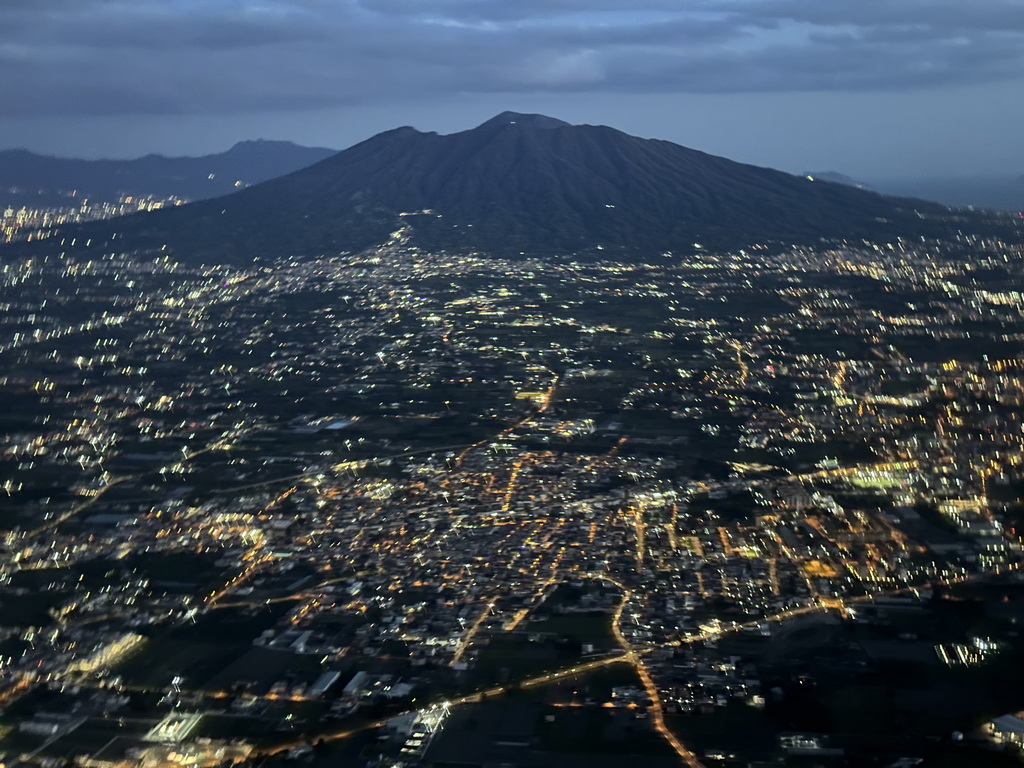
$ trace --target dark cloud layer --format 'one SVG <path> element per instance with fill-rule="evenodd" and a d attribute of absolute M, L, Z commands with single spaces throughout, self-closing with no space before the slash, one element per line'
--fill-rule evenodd
<path fill-rule="evenodd" d="M 822 0 L 638 0 L 629 6 L 607 0 L 142 0 L 6 0 L 0 6 L 0 70 L 5 73 L 4 113 L 11 117 L 134 115 L 228 115 L 254 111 L 315 110 L 416 99 L 503 93 L 730 93 L 814 91 L 868 92 L 993 83 L 1018 78 L 1024 70 L 1024 5 L 1017 0 L 861 0 L 847 3 Z"/>

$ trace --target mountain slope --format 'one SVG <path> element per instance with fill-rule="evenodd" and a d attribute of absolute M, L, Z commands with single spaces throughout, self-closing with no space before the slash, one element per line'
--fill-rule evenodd
<path fill-rule="evenodd" d="M 84 199 L 94 202 L 116 202 L 125 195 L 163 199 L 174 197 L 185 200 L 195 200 L 222 196 L 247 186 L 286 174 L 310 165 L 334 154 L 334 150 L 304 147 L 289 142 L 257 140 L 238 143 L 226 152 L 199 157 L 169 157 L 150 155 L 132 160 L 86 160 L 49 157 L 22 150 L 0 151 L 0 204 L 20 206 L 74 205 Z"/>
<path fill-rule="evenodd" d="M 695 243 L 718 248 L 735 248 L 763 242 L 816 243 L 822 239 L 944 235 L 961 228 L 985 230 L 990 220 L 958 213 L 955 222 L 944 207 L 924 202 L 884 197 L 870 192 L 742 164 L 663 141 L 637 138 L 603 126 L 572 126 L 545 116 L 504 113 L 469 131 L 448 135 L 420 132 L 408 126 L 383 133 L 302 170 L 219 199 L 78 228 L 62 233 L 92 240 L 95 248 L 107 248 L 116 231 L 118 251 L 166 247 L 178 257 L 219 261 L 355 250 L 381 242 L 403 221 L 412 225 L 412 241 L 427 249 L 473 250 L 498 254 L 607 252 L 643 256 L 670 251 L 691 252 Z"/>
<path fill-rule="evenodd" d="M 912 195 L 923 199 L 936 200 L 950 205 L 983 207 L 1013 212 L 1024 212 L 1024 177 L 998 177 L 946 178 L 907 180 L 891 180 L 875 185 L 893 194 Z"/>
<path fill-rule="evenodd" d="M 843 174 L 831 171 L 811 174 L 815 178 L 879 192 L 883 194 L 916 198 L 950 206 L 986 208 L 1016 213 L 1024 211 L 1024 176 L 1008 176 L 944 177 L 909 179 L 890 178 L 867 183 L 863 183 Z"/>

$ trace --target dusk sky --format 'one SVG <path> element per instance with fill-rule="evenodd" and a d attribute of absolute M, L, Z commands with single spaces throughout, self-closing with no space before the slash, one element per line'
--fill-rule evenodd
<path fill-rule="evenodd" d="M 0 145 L 78 157 L 132 157 L 150 152 L 193 155 L 221 151 L 241 139 L 272 138 L 342 149 L 375 133 L 404 124 L 446 133 L 471 127 L 501 111 L 541 112 L 572 122 L 599 123 L 741 160 L 795 172 L 837 170 L 859 178 L 1024 173 L 1024 1 L 1015 0 L 634 0 L 630 4 L 598 0 L 4 0 L 0 7 L 0 69 L 4 74 Z"/>

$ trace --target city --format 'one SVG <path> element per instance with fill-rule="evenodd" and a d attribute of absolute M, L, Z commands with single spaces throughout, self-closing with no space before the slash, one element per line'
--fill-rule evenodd
<path fill-rule="evenodd" d="M 168 205 L 182 205 L 185 201 L 176 198 L 156 199 L 151 196 L 140 198 L 128 194 L 115 203 L 105 202 L 91 203 L 87 198 L 75 205 L 32 207 L 7 205 L 0 214 L 0 241 L 7 243 L 24 241 L 29 242 L 38 241 L 53 236 L 55 230 L 67 224 L 101 220 L 133 213 L 158 210 Z"/>
<path fill-rule="evenodd" d="M 354 765 L 448 765 L 455 762 L 574 765 L 639 754 L 647 765 L 779 765 L 806 758 L 914 766 L 939 743 L 970 756 L 1021 739 L 1014 697 L 993 682 L 1019 677 L 1021 599 L 1024 360 L 1020 247 L 992 238 L 830 244 L 826 249 L 762 248 L 640 263 L 471 256 L 422 251 L 401 228 L 377 250 L 248 266 L 191 266 L 160 255 L 119 254 L 25 258 L 0 266 L 3 536 L 0 750 L 11 764 L 104 766 L 348 760 Z"/>

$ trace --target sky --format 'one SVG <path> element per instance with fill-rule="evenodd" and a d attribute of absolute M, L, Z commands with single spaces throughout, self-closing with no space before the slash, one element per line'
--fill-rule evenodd
<path fill-rule="evenodd" d="M 340 149 L 399 124 L 446 133 L 467 129 L 502 111 L 539 112 L 576 123 L 606 124 L 636 135 L 666 139 L 708 152 L 798 173 L 834 170 L 862 179 L 938 176 L 1024 174 L 1024 0 L 535 0 L 1 0 L 0 5 L 0 146 L 74 157 L 136 157 L 144 154 L 197 155 L 222 151 L 240 139 L 269 138 Z"/>

